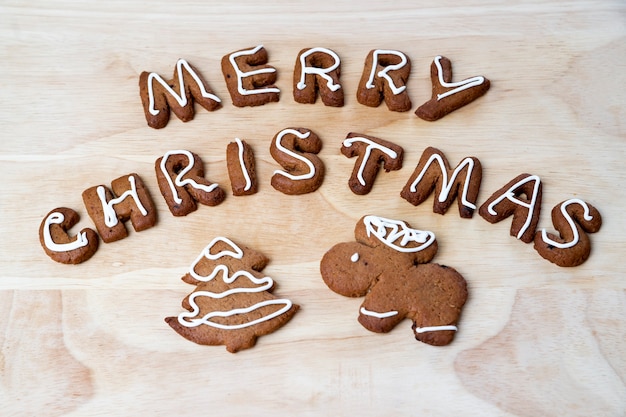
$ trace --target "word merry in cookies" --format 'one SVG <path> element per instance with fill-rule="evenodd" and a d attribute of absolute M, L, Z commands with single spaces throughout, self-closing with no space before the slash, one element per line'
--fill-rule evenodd
<path fill-rule="evenodd" d="M 223 102 L 212 90 L 196 68 L 183 59 L 179 59 L 176 63 L 172 79 L 166 80 L 155 72 L 142 72 L 139 79 L 140 94 L 147 124 L 155 129 L 167 126 L 171 111 L 185 123 L 194 117 L 194 102 L 211 112 L 220 108 Z M 384 101 L 391 111 L 405 112 L 411 109 L 412 104 L 405 86 L 411 70 L 411 60 L 402 51 L 377 49 L 369 52 L 365 60 L 364 68 L 356 94 L 358 103 L 371 107 L 377 107 Z M 268 53 L 262 45 L 233 52 L 221 59 L 221 68 L 233 105 L 238 107 L 257 106 L 279 101 L 280 91 L 274 84 L 277 78 L 277 69 L 268 64 Z M 319 96 L 325 106 L 340 107 L 344 105 L 344 90 L 340 82 L 341 61 L 337 53 L 327 48 L 317 47 L 302 49 L 297 55 L 293 75 L 293 98 L 296 103 L 314 104 Z M 431 65 L 432 98 L 416 109 L 415 115 L 425 120 L 435 121 L 475 100 L 486 93 L 490 86 L 490 80 L 480 75 L 456 82 L 452 82 L 452 65 L 450 59 L 436 55 Z"/>
<path fill-rule="evenodd" d="M 534 248 L 544 258 L 560 266 L 577 266 L 589 258 L 591 243 L 587 234 L 597 232 L 602 224 L 601 215 L 595 207 L 580 199 L 568 199 L 556 205 L 552 211 L 552 221 L 559 235 L 549 233 L 544 229 L 537 231 L 542 195 L 541 181 L 538 176 L 524 173 L 514 178 L 494 193 L 478 209 L 477 199 L 482 179 L 482 166 L 477 157 L 465 157 L 453 169 L 441 150 L 430 147 L 425 149 L 416 167 L 400 193 L 401 197 L 416 206 L 424 202 L 434 193 L 433 212 L 444 215 L 456 200 L 461 218 L 471 218 L 477 207 L 481 217 L 493 224 L 512 217 L 510 234 L 525 243 L 534 242 Z M 39 233 L 44 251 L 56 262 L 72 264 L 84 262 L 97 251 L 99 235 L 106 244 L 126 237 L 128 233 L 124 225 L 129 220 L 137 232 L 147 229 L 156 224 L 156 210 L 147 188 L 137 174 L 130 174 L 113 180 L 110 189 L 103 185 L 92 187 L 82 193 L 85 206 L 98 232 L 85 228 L 74 238 L 67 231 L 79 221 L 78 212 L 63 207 L 52 210 L 41 223 Z M 173 216 L 184 216 L 197 209 L 198 204 L 214 206 L 222 202 L 227 195 L 219 186 L 206 179 L 201 158 L 188 150 L 168 151 L 155 161 L 155 171 L 161 193 Z M 271 142 L 270 153 L 282 168 L 273 173 L 270 184 L 277 190 L 290 195 L 314 192 L 321 186 L 324 176 L 324 163 L 317 155 L 321 149 L 321 139 L 310 130 L 303 128 L 286 128 L 277 133 Z M 341 152 L 349 158 L 357 157 L 348 185 L 355 194 L 364 195 L 370 191 L 381 167 L 387 171 L 402 169 L 403 149 L 399 145 L 371 136 L 349 133 L 342 143 Z M 258 184 L 253 150 L 245 141 L 238 139 L 227 146 L 227 167 L 233 195 L 247 195 L 256 193 Z"/>

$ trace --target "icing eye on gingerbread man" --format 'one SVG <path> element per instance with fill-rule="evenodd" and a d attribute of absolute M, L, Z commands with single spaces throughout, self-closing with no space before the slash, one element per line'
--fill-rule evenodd
<path fill-rule="evenodd" d="M 453 340 L 462 308 L 467 298 L 467 286 L 463 277 L 452 268 L 430 262 L 436 253 L 438 248 L 435 236 L 432 232 L 414 229 L 406 222 L 374 216 L 364 216 L 357 224 L 355 231 L 355 242 L 344 242 L 334 245 L 324 256 L 320 264 L 320 270 L 323 280 L 331 290 L 348 297 L 365 297 L 359 311 L 358 321 L 367 329 L 374 332 L 389 332 L 407 317 L 413 322 L 413 331 L 416 339 L 425 343 L 438 346 L 448 344 Z"/>

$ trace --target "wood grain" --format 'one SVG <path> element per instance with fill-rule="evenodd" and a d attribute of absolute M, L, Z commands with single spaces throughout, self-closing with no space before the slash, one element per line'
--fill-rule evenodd
<path fill-rule="evenodd" d="M 626 138 L 625 5 L 620 1 L 452 2 L 355 2 L 325 0 L 307 3 L 114 1 L 106 2 L 1 2 L 0 187 L 0 414 L 9 416 L 184 415 L 315 415 L 622 416 L 626 411 L 626 312 L 624 195 Z M 356 320 L 361 299 L 347 299 L 328 290 L 319 274 L 319 259 L 333 244 L 352 239 L 355 222 L 365 213 L 397 218 L 436 233 L 440 249 L 433 261 L 455 267 L 467 279 L 470 293 L 454 343 L 441 349 L 415 342 L 408 321 L 385 335 L 367 332 Z M 453 165 L 470 154 L 479 158 L 484 168 L 479 204 L 522 171 L 541 176 L 544 187 L 539 227 L 553 230 L 549 214 L 554 205 L 570 196 L 584 199 L 600 209 L 605 224 L 593 236 L 590 260 L 576 268 L 559 268 L 544 260 L 529 246 L 509 236 L 509 221 L 491 225 L 478 216 L 462 220 L 453 206 L 444 216 L 433 213 L 431 199 L 415 208 L 398 196 L 426 147 L 441 148 Z M 303 307 L 283 329 L 261 338 L 255 348 L 230 355 L 223 347 L 199 347 L 176 335 L 162 319 L 181 312 L 180 302 L 191 290 L 180 278 L 203 247 L 220 234 L 265 253 L 271 260 L 264 272 L 277 282 L 275 294 L 289 298 Z M 82 217 L 73 230 L 93 226 L 80 199 L 83 190 L 133 172 L 142 176 L 158 208 L 157 226 L 100 248 L 91 260 L 75 267 L 51 262 L 39 245 L 37 232 L 44 215 L 57 206 L 73 207 Z M 195 118 L 185 124 L 173 116 L 165 130 L 147 127 L 138 93 L 139 73 L 150 70 L 170 78 L 177 58 L 184 58 L 198 68 L 225 105 L 211 114 L 198 107 Z M 155 160 L 170 149 L 187 149 L 203 157 L 207 177 L 227 190 L 227 200 L 215 207 L 204 207 L 183 218 L 173 218 L 160 195 L 154 173 Z M 326 178 L 316 193 L 288 197 L 272 189 L 269 178 L 278 166 L 268 152 L 272 136 L 285 127 L 308 127 L 322 138 Z M 366 53 L 375 48 L 398 49 L 413 61 L 408 86 L 413 108 L 403 113 L 362 106 L 355 99 Z M 260 44 L 269 51 L 269 64 L 277 68 L 281 101 L 256 108 L 233 107 L 219 65 L 224 54 Z M 341 83 L 346 93 L 343 108 L 296 104 L 292 96 L 292 73 L 298 50 L 316 45 L 333 49 L 342 59 Z M 430 98 L 429 64 L 438 53 L 451 59 L 456 79 L 485 74 L 493 85 L 484 97 L 434 123 L 419 120 L 412 112 Z M 371 194 L 357 197 L 346 186 L 355 161 L 340 154 L 341 142 L 350 131 L 370 135 L 401 145 L 406 151 L 402 170 L 379 174 Z M 260 186 L 256 195 L 235 198 L 230 191 L 225 157 L 226 145 L 239 136 L 254 148 Z"/>

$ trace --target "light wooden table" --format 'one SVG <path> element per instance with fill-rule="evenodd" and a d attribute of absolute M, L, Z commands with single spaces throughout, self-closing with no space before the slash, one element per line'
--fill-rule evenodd
<path fill-rule="evenodd" d="M 0 3 L 0 193 L 0 415 L 5 416 L 198 416 L 295 415 L 364 416 L 623 416 L 626 409 L 626 310 L 625 245 L 626 65 L 626 6 L 621 1 L 453 2 L 353 2 L 347 1 L 267 2 L 12 2 Z M 369 213 L 403 220 L 436 233 L 441 248 L 434 261 L 456 267 L 468 281 L 470 293 L 454 343 L 440 349 L 414 341 L 408 320 L 386 335 L 367 332 L 356 320 L 361 299 L 344 298 L 330 291 L 321 280 L 318 261 L 333 244 L 352 239 L 355 221 Z M 559 268 L 542 259 L 532 247 L 509 236 L 510 219 L 492 226 L 479 216 L 461 220 L 454 206 L 444 217 L 432 212 L 432 198 L 416 208 L 398 196 L 425 147 L 438 146 L 454 165 L 468 154 L 479 157 L 485 169 L 478 203 L 522 171 L 541 176 L 544 186 L 540 227 L 552 230 L 550 212 L 555 203 L 578 196 L 599 208 L 605 221 L 600 232 L 591 236 L 593 248 L 590 260 L 577 268 Z M 179 280 L 202 248 L 220 234 L 264 252 L 272 260 L 264 272 L 278 282 L 276 293 L 303 306 L 288 325 L 260 340 L 255 348 L 230 355 L 222 346 L 200 347 L 178 336 L 162 320 L 181 311 L 180 301 L 194 288 Z M 38 242 L 38 226 L 47 212 L 58 206 L 72 207 L 83 217 L 76 228 L 93 227 L 80 198 L 83 190 L 135 171 L 143 177 L 158 208 L 158 225 L 115 243 L 103 244 L 91 260 L 73 267 L 49 260 Z M 196 65 L 225 106 L 212 114 L 200 108 L 188 124 L 173 117 L 164 130 L 147 127 L 138 94 L 138 76 L 144 70 L 170 77 L 178 57 Z M 184 218 L 173 218 L 159 192 L 154 173 L 154 161 L 169 149 L 188 149 L 203 157 L 208 178 L 222 185 L 229 195 L 219 207 L 204 207 Z M 269 180 L 277 165 L 269 154 L 269 142 L 278 131 L 289 126 L 310 128 L 322 138 L 327 175 L 319 191 L 303 196 L 285 196 L 271 188 Z M 354 97 L 367 52 L 378 47 L 404 51 L 414 63 L 408 86 L 413 109 L 403 114 L 359 105 Z M 233 107 L 220 70 L 220 58 L 232 51 L 264 44 L 277 71 L 281 101 L 256 108 Z M 331 48 L 341 56 L 346 103 L 342 108 L 297 104 L 292 99 L 292 74 L 298 50 L 316 46 Z M 492 88 L 483 98 L 437 122 L 424 122 L 412 112 L 430 97 L 429 65 L 438 53 L 451 58 L 456 80 L 480 74 L 492 80 Z M 404 169 L 380 174 L 371 194 L 357 197 L 346 186 L 354 161 L 339 154 L 340 142 L 352 131 L 380 137 L 405 147 Z M 255 149 L 261 190 L 250 198 L 231 195 L 225 160 L 226 144 L 236 137 L 246 139 Z"/>

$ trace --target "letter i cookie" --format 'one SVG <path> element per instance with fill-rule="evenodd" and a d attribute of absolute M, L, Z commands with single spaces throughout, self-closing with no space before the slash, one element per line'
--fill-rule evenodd
<path fill-rule="evenodd" d="M 235 137 L 235 142 L 232 142 L 227 145 L 227 167 L 233 193 L 235 196 L 239 196 L 255 194 L 258 189 L 258 183 L 256 175 L 255 162 L 253 150 L 249 144 L 243 140 Z"/>

